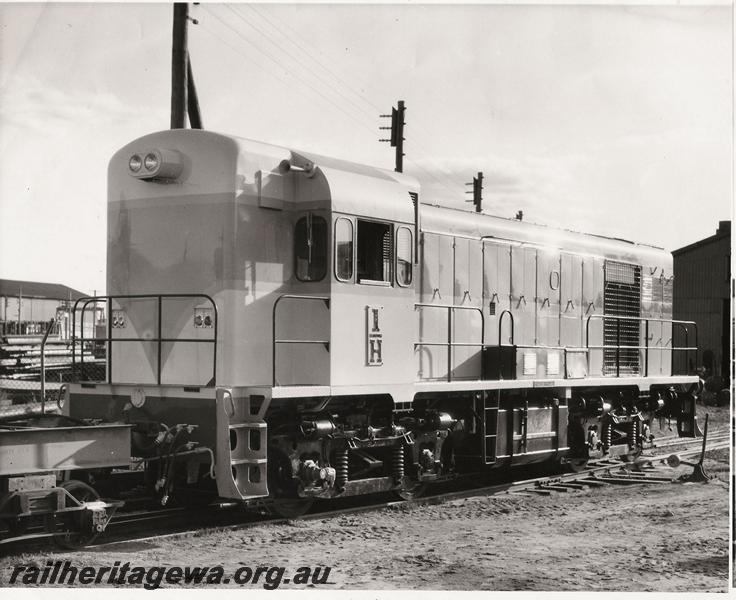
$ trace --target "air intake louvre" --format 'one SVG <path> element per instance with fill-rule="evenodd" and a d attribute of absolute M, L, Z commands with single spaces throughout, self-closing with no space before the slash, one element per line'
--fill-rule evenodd
<path fill-rule="evenodd" d="M 605 266 L 604 299 L 604 314 L 637 318 L 641 316 L 641 266 L 613 261 L 606 261 Z M 620 336 L 617 344 L 617 319 L 604 319 L 604 345 L 612 347 L 604 349 L 604 375 L 617 375 L 616 346 L 640 346 L 640 322 L 626 319 L 619 320 Z M 618 373 L 622 375 L 635 375 L 640 373 L 640 355 L 638 349 L 620 348 L 619 353 L 619 366 Z"/>

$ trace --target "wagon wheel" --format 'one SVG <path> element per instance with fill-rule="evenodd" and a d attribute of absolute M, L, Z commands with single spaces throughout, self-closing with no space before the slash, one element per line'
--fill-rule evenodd
<path fill-rule="evenodd" d="M 9 537 L 16 537 L 25 534 L 27 530 L 27 521 L 24 519 L 16 517 L 9 517 L 4 519 L 0 522 L 5 523 Z M 5 512 L 6 507 L 11 497 L 9 494 L 6 498 L 0 500 L 0 513 Z M 0 539 L 3 539 L 1 535 Z"/>
<path fill-rule="evenodd" d="M 269 450 L 268 475 L 268 485 L 270 493 L 270 507 L 279 517 L 290 519 L 297 518 L 307 513 L 314 503 L 314 498 L 302 498 L 298 496 L 297 484 L 293 477 L 291 464 L 287 456 L 282 452 L 274 448 Z"/>
<path fill-rule="evenodd" d="M 67 530 L 54 534 L 53 538 L 55 543 L 63 549 L 77 549 L 89 544 L 97 537 L 98 533 L 94 531 L 85 531 L 84 511 L 78 511 L 64 516 L 60 524 Z M 59 485 L 79 502 L 91 502 L 101 499 L 96 490 L 84 482 L 76 480 L 70 480 Z M 65 507 L 71 507 L 77 506 L 72 499 L 65 495 Z M 59 525 L 55 520 L 47 524 L 52 531 L 56 531 Z"/>

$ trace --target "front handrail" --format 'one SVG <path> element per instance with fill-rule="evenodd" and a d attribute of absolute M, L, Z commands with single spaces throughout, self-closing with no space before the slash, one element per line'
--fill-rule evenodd
<path fill-rule="evenodd" d="M 414 303 L 415 310 L 418 308 L 434 308 L 447 309 L 448 313 L 447 322 L 447 342 L 415 342 L 414 347 L 429 346 L 445 346 L 447 349 L 447 381 L 452 382 L 452 347 L 483 347 L 485 336 L 485 317 L 482 308 L 469 306 L 428 303 Z M 470 310 L 478 312 L 481 317 L 481 339 L 480 343 L 466 342 L 454 342 L 452 330 L 453 320 L 452 316 L 454 310 Z"/>
<path fill-rule="evenodd" d="M 670 347 L 670 352 L 684 351 L 686 362 L 690 351 L 694 351 L 697 364 L 698 340 L 698 332 L 697 323 L 693 321 L 677 320 L 652 317 L 637 317 L 620 315 L 600 314 L 594 314 L 587 317 L 586 322 L 586 349 L 616 349 L 616 377 L 620 376 L 620 350 L 627 349 L 644 350 L 644 376 L 648 376 L 648 361 L 650 349 L 664 351 L 667 345 L 654 348 L 649 345 L 649 322 L 667 323 L 681 327 L 685 334 L 685 347 Z M 592 318 L 603 319 L 616 319 L 616 345 L 590 346 L 590 322 Z M 621 320 L 628 321 L 644 322 L 645 326 L 644 338 L 645 342 L 644 346 L 621 345 Z M 694 330 L 695 346 L 689 346 L 689 328 L 691 324 Z"/>
<path fill-rule="evenodd" d="M 330 296 L 319 296 L 296 294 L 281 294 L 274 302 L 272 313 L 272 383 L 273 387 L 277 387 L 276 370 L 276 349 L 278 344 L 323 344 L 329 352 L 330 340 L 305 340 L 283 339 L 277 339 L 276 334 L 276 311 L 280 302 L 285 299 L 310 300 L 317 300 L 325 302 L 328 309 L 330 308 Z"/>
<path fill-rule="evenodd" d="M 214 300 L 210 295 L 198 293 L 182 294 L 164 293 L 166 294 L 141 294 L 113 295 L 90 297 L 82 297 L 75 301 L 72 312 L 72 328 L 71 332 L 72 348 L 72 365 L 76 371 L 76 344 L 81 343 L 80 365 L 84 365 L 84 341 L 102 342 L 107 344 L 107 383 L 112 384 L 112 368 L 113 344 L 117 342 L 144 342 L 157 344 L 157 386 L 162 384 L 162 343 L 213 343 L 213 362 L 212 379 L 205 385 L 210 386 L 216 385 L 217 359 L 218 309 Z M 209 302 L 213 311 L 213 334 L 211 338 L 162 338 L 162 307 L 164 299 L 187 299 L 202 298 Z M 121 300 L 157 300 L 157 336 L 152 338 L 132 337 L 128 338 L 112 336 L 112 302 Z M 103 339 L 95 335 L 90 339 L 85 339 L 84 330 L 84 320 L 87 308 L 92 302 L 96 305 L 104 300 L 107 313 L 106 335 Z M 76 336 L 76 316 L 81 302 L 80 335 Z"/>
<path fill-rule="evenodd" d="M 49 335 L 56 323 L 56 318 L 52 318 L 48 323 L 47 327 L 41 342 L 40 349 L 40 371 L 41 403 L 41 415 L 45 414 L 46 390 L 46 380 L 45 357 L 45 349 Z"/>

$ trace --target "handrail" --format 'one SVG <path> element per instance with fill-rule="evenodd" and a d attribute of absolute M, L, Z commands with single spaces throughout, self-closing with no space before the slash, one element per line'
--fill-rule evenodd
<path fill-rule="evenodd" d="M 511 321 L 511 335 L 509 339 L 511 345 L 514 345 L 514 318 L 513 314 L 510 310 L 506 309 L 500 313 L 499 317 L 498 334 L 498 346 L 501 347 L 501 334 L 502 330 L 503 318 L 506 314 L 510 317 Z"/>
<path fill-rule="evenodd" d="M 447 324 L 447 342 L 415 342 L 414 346 L 447 346 L 447 382 L 452 381 L 452 348 L 458 346 L 478 346 L 483 347 L 485 338 L 485 317 L 482 308 L 478 307 L 457 305 L 429 303 L 415 303 L 414 308 L 438 308 L 447 309 L 448 313 Z M 461 342 L 454 342 L 452 333 L 453 313 L 455 309 L 477 311 L 481 317 L 481 343 Z"/>
<path fill-rule="evenodd" d="M 46 388 L 46 383 L 45 378 L 46 374 L 45 365 L 45 348 L 50 333 L 56 322 L 56 318 L 52 318 L 48 323 L 48 325 L 41 342 L 40 349 L 40 372 L 41 379 L 40 383 L 41 389 L 41 415 L 45 414 Z"/>
<path fill-rule="evenodd" d="M 112 352 L 113 344 L 117 342 L 144 342 L 157 344 L 157 385 L 161 385 L 162 365 L 162 343 L 213 343 L 213 366 L 212 379 L 205 385 L 210 386 L 216 386 L 217 358 L 218 309 L 214 299 L 207 294 L 195 293 L 183 294 L 165 293 L 163 294 L 139 294 L 111 295 L 91 297 L 81 297 L 75 301 L 72 312 L 72 328 L 71 332 L 72 346 L 72 366 L 76 369 L 76 342 L 82 344 L 80 363 L 84 365 L 84 341 L 107 342 L 107 383 L 112 385 Z M 211 338 L 162 338 L 162 307 L 164 299 L 186 299 L 188 298 L 203 298 L 209 302 L 213 311 L 213 334 Z M 112 300 L 157 300 L 157 336 L 152 338 L 133 337 L 127 338 L 112 336 Z M 101 338 L 95 336 L 86 341 L 84 334 L 84 318 L 89 304 L 101 302 L 105 302 L 107 317 L 106 337 Z M 82 303 L 80 322 L 80 336 L 76 336 L 76 318 L 80 303 Z"/>
<path fill-rule="evenodd" d="M 586 322 L 586 349 L 616 349 L 616 377 L 620 376 L 620 349 L 631 349 L 644 350 L 644 376 L 648 376 L 648 360 L 650 347 L 649 342 L 649 322 L 667 323 L 679 326 L 685 331 L 685 346 L 669 348 L 671 352 L 680 351 L 685 351 L 686 362 L 690 351 L 694 349 L 697 364 L 698 340 L 698 332 L 697 323 L 693 321 L 678 320 L 653 317 L 637 317 L 620 315 L 600 314 L 594 314 L 587 317 Z M 616 319 L 616 346 L 605 345 L 605 339 L 603 346 L 590 346 L 590 322 L 592 318 L 604 319 Z M 644 322 L 645 326 L 644 338 L 645 346 L 628 346 L 620 344 L 621 326 L 621 320 L 635 321 L 639 323 Z M 693 347 L 689 346 L 689 325 L 693 325 L 695 336 L 695 343 Z M 665 347 L 660 346 L 652 349 L 657 349 L 661 352 L 665 350 Z"/>
<path fill-rule="evenodd" d="M 72 327 L 70 336 L 72 343 L 72 365 L 75 366 L 76 362 L 76 357 L 75 353 L 76 347 L 76 322 L 77 306 L 80 301 L 85 300 L 81 310 L 80 327 L 80 341 L 83 345 L 84 339 L 84 319 L 87 307 L 90 303 L 97 303 L 98 299 L 104 297 L 87 297 L 78 299 L 75 303 L 72 312 Z M 82 347 L 80 358 L 81 365 L 84 363 L 84 348 Z M 109 325 L 112 320 L 108 318 L 108 337 L 112 337 Z M 108 353 L 106 359 L 109 365 L 109 358 L 111 355 L 111 348 L 108 348 Z M 108 315 L 110 314 L 109 305 L 109 301 L 105 303 L 108 307 Z"/>
<path fill-rule="evenodd" d="M 323 344 L 329 350 L 330 340 L 302 340 L 280 339 L 276 339 L 276 310 L 281 300 L 287 299 L 308 300 L 317 300 L 325 302 L 328 309 L 330 308 L 330 296 L 317 296 L 297 294 L 281 294 L 274 302 L 272 313 L 272 383 L 273 387 L 277 387 L 276 372 L 276 350 L 277 344 Z"/>

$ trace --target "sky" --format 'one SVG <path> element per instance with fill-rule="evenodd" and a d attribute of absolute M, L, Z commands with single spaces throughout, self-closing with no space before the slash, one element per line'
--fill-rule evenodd
<path fill-rule="evenodd" d="M 393 169 L 394 149 L 378 141 L 388 120 L 379 118 L 400 100 L 406 101 L 405 170 L 422 184 L 422 201 L 473 209 L 466 185 L 479 170 L 484 173 L 483 210 L 489 214 L 512 217 L 521 209 L 527 221 L 643 242 L 673 250 L 715 233 L 719 221 L 731 218 L 733 146 L 733 18 L 731 6 L 586 6 L 286 4 L 202 4 L 190 8 L 189 46 L 205 129 Z M 172 7 L 167 4 L 42 4 L 0 4 L 0 277 L 62 283 L 91 294 L 105 289 L 106 169 L 111 154 L 135 138 L 169 127 Z"/>

